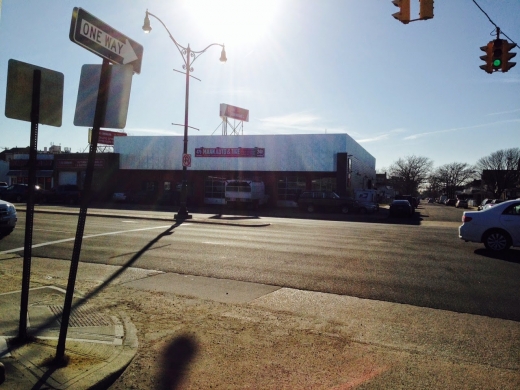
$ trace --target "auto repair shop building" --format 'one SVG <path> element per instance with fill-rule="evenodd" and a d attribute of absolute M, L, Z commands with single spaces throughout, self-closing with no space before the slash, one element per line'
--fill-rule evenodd
<path fill-rule="evenodd" d="M 308 135 L 239 135 L 189 136 L 187 150 L 191 157 L 191 166 L 187 167 L 188 204 L 203 204 L 205 199 L 219 196 L 222 180 L 237 179 L 263 181 L 271 204 L 281 206 L 293 205 L 301 192 L 307 190 L 332 190 L 341 195 L 349 195 L 354 188 L 371 188 L 375 181 L 375 158 L 347 134 L 312 134 Z M 141 191 L 148 193 L 150 201 L 174 201 L 183 179 L 183 136 L 129 136 L 115 138 L 113 151 L 119 155 L 119 168 L 116 187 L 120 191 L 132 192 Z"/>

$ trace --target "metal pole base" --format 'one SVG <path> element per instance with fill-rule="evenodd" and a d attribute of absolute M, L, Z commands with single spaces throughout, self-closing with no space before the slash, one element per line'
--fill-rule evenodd
<path fill-rule="evenodd" d="M 187 208 L 185 207 L 181 207 L 178 212 L 178 213 L 174 215 L 174 219 L 177 220 L 181 220 L 192 219 L 192 215 L 189 214 Z"/>

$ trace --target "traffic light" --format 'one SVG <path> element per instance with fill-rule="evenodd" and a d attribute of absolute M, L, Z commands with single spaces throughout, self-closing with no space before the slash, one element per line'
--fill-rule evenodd
<path fill-rule="evenodd" d="M 433 18 L 434 0 L 420 0 L 420 5 L 419 18 L 422 20 L 432 19 Z"/>
<path fill-rule="evenodd" d="M 509 62 L 510 59 L 516 56 L 516 53 L 509 53 L 509 51 L 517 46 L 515 43 L 510 43 L 506 41 L 508 40 L 502 40 L 502 49 L 501 64 L 501 68 L 502 72 L 507 72 L 508 70 L 516 65 L 516 62 Z"/>
<path fill-rule="evenodd" d="M 490 74 L 493 73 L 492 61 L 493 53 L 493 42 L 491 41 L 485 46 L 479 47 L 482 51 L 486 52 L 486 55 L 481 56 L 480 59 L 484 60 L 485 64 L 480 66 L 480 68 Z"/>
<path fill-rule="evenodd" d="M 491 60 L 492 70 L 494 71 L 498 71 L 502 69 L 502 65 L 503 47 L 503 43 L 508 41 L 505 41 L 501 39 L 497 39 L 492 42 L 493 43 L 492 62 Z"/>
<path fill-rule="evenodd" d="M 392 14 L 393 17 L 405 24 L 408 24 L 410 21 L 410 0 L 393 0 L 392 3 L 400 9 L 399 12 Z"/>

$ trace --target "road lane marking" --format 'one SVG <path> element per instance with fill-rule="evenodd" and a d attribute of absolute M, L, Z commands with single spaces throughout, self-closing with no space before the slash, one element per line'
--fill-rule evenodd
<path fill-rule="evenodd" d="M 170 228 L 172 225 L 167 225 L 163 226 L 145 228 L 142 228 L 129 230 L 112 232 L 95 234 L 83 236 L 83 239 L 92 238 L 103 236 L 121 234 L 132 232 L 149 230 Z M 70 238 L 59 240 L 38 244 L 33 245 L 32 248 L 37 248 L 45 246 L 57 244 L 76 240 L 75 237 L 74 238 Z M 6 254 L 25 250 L 23 246 L 22 248 L 17 248 L 4 251 L 0 251 L 0 254 Z"/>

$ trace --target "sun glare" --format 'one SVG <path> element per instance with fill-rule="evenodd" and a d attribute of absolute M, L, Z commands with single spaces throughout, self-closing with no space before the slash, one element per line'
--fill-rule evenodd
<path fill-rule="evenodd" d="M 185 0 L 183 5 L 192 16 L 193 22 L 203 34 L 212 36 L 228 45 L 242 43 L 246 42 L 251 43 L 262 39 L 268 32 L 270 27 L 274 20 L 278 10 L 278 4 L 277 0 Z"/>

